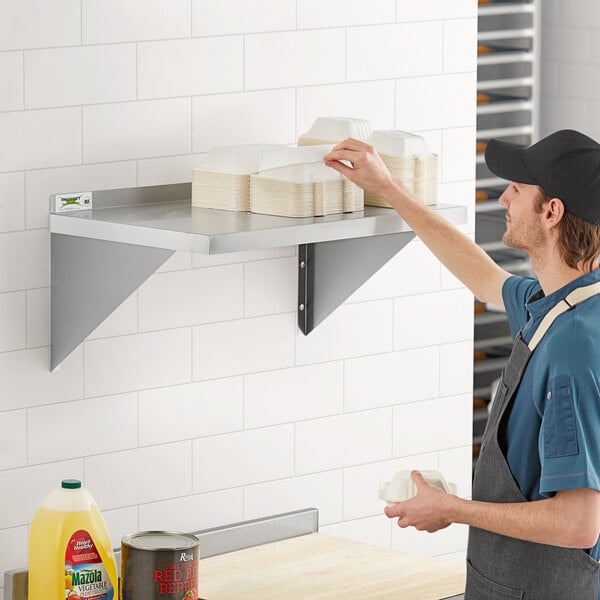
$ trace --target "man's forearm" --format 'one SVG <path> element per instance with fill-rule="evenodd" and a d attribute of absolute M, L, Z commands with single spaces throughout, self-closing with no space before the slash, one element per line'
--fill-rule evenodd
<path fill-rule="evenodd" d="M 435 212 L 417 200 L 404 190 L 401 183 L 395 179 L 382 194 L 438 259 L 481 300 L 503 306 L 501 294 L 502 283 L 510 275 L 503 270 L 480 248 L 469 238 Z"/>
<path fill-rule="evenodd" d="M 584 520 L 578 523 L 578 515 L 566 510 L 563 502 L 557 502 L 555 498 L 529 502 L 515 503 L 495 503 L 466 500 L 448 495 L 446 509 L 448 519 L 452 522 L 465 524 L 510 537 L 528 541 L 564 547 L 588 548 L 594 545 L 597 539 L 597 531 L 594 524 Z"/>

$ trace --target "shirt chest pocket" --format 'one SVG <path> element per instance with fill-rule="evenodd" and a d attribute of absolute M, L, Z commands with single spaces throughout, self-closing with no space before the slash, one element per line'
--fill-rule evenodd
<path fill-rule="evenodd" d="M 544 439 L 544 452 L 545 458 L 556 458 L 578 454 L 579 450 L 570 381 L 570 376 L 560 376 L 551 380 L 546 395 L 546 401 L 543 419 Z"/>

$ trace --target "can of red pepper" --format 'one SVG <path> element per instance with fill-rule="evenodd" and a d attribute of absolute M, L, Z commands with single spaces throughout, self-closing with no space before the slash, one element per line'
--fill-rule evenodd
<path fill-rule="evenodd" d="M 198 537 L 186 533 L 155 531 L 150 531 L 124 535 L 121 544 L 121 567 L 120 600 L 197 600 L 198 578 L 199 543 Z"/>

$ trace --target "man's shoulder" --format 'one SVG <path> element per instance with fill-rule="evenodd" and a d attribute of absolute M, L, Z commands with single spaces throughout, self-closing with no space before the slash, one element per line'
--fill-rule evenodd
<path fill-rule="evenodd" d="M 520 304 L 525 304 L 532 295 L 541 290 L 541 287 L 538 280 L 534 278 L 525 276 L 511 275 L 504 283 L 503 292 L 505 296 L 508 296 L 515 300 Z"/>
<path fill-rule="evenodd" d="M 543 353 L 555 366 L 570 367 L 577 372 L 581 369 L 591 368 L 600 375 L 600 296 L 596 296 L 561 315 L 554 323 L 545 336 L 546 342 Z"/>

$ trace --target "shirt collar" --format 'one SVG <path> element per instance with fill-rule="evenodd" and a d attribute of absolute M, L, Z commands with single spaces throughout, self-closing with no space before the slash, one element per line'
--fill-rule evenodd
<path fill-rule="evenodd" d="M 544 295 L 543 290 L 538 291 L 529 298 L 526 304 L 530 316 L 534 319 L 542 317 L 552 308 L 566 297 L 569 293 L 578 288 L 587 285 L 600 281 L 600 269 L 596 269 L 590 273 L 583 275 L 547 296 Z"/>

